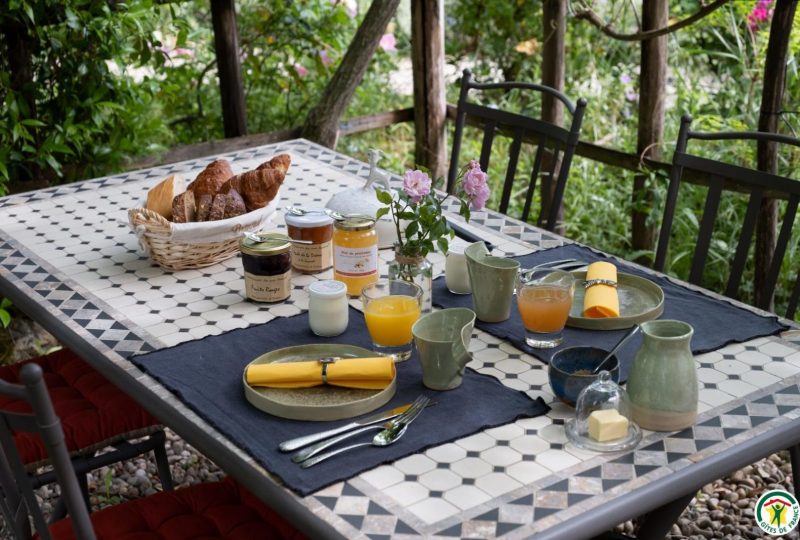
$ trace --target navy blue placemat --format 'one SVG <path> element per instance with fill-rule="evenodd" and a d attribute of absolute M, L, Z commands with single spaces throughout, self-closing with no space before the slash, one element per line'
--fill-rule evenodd
<path fill-rule="evenodd" d="M 588 262 L 607 261 L 614 263 L 620 271 L 646 278 L 660 286 L 665 294 L 664 312 L 659 318 L 680 320 L 690 324 L 695 330 L 690 344 L 694 354 L 712 351 L 732 342 L 743 342 L 759 336 L 773 335 L 790 327 L 783 324 L 774 316 L 762 316 L 741 308 L 730 303 L 684 287 L 662 277 L 658 277 L 579 245 L 566 245 L 515 258 L 523 268 L 546 262 L 570 258 Z M 510 319 L 499 323 L 476 322 L 477 327 L 499 338 L 509 341 L 516 347 L 546 362 L 560 349 L 577 345 L 588 345 L 610 350 L 627 330 L 607 331 L 587 330 L 567 327 L 564 331 L 564 343 L 555 349 L 533 349 L 524 344 L 525 332 L 514 298 Z M 472 307 L 472 295 L 456 295 L 449 292 L 442 278 L 433 281 L 433 303 L 440 307 Z M 625 381 L 634 356 L 641 344 L 642 336 L 636 336 L 616 355 L 621 363 L 621 380 Z"/>
<path fill-rule="evenodd" d="M 350 324 L 347 332 L 335 338 L 319 338 L 309 330 L 307 313 L 288 318 L 279 318 L 265 324 L 206 338 L 131 358 L 136 365 L 159 381 L 202 417 L 247 452 L 270 472 L 281 478 L 288 487 L 303 496 L 377 466 L 436 445 L 469 435 L 485 428 L 506 424 L 518 418 L 539 416 L 550 410 L 541 398 L 533 400 L 523 393 L 504 386 L 497 379 L 468 369 L 460 388 L 443 392 L 428 390 L 422 384 L 422 372 L 416 353 L 407 361 L 397 365 L 397 394 L 382 410 L 409 403 L 421 394 L 429 395 L 437 404 L 426 409 L 397 443 L 385 448 L 364 447 L 342 454 L 308 469 L 302 469 L 276 448 L 281 441 L 333 428 L 351 421 L 323 422 L 305 422 L 282 419 L 260 411 L 247 403 L 242 386 L 242 373 L 248 363 L 263 353 L 287 346 L 312 343 L 343 343 L 372 348 L 362 313 L 350 307 Z M 368 441 L 377 431 L 349 440 L 349 444 Z"/>

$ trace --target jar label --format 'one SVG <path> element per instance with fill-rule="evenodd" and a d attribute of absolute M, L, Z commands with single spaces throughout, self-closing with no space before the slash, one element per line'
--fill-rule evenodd
<path fill-rule="evenodd" d="M 328 241 L 320 244 L 292 244 L 292 264 L 298 270 L 308 272 L 320 272 L 331 267 L 332 255 L 332 242 Z"/>
<path fill-rule="evenodd" d="M 360 277 L 372 275 L 377 273 L 378 253 L 377 245 L 354 248 L 338 246 L 334 247 L 334 267 L 336 272 L 344 276 L 353 277 Z"/>
<path fill-rule="evenodd" d="M 289 297 L 291 293 L 291 272 L 269 276 L 262 276 L 253 274 L 248 272 L 244 272 L 246 293 L 247 298 L 255 301 L 264 302 L 275 302 L 282 301 Z"/>

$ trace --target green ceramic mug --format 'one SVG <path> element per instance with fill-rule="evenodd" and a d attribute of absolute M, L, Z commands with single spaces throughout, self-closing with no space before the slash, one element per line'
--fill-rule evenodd
<path fill-rule="evenodd" d="M 420 318 L 412 327 L 412 332 L 423 370 L 423 385 L 434 390 L 449 390 L 461 385 L 466 364 L 472 359 L 468 349 L 476 316 L 472 310 L 465 308 L 450 308 L 431 313 Z"/>
<path fill-rule="evenodd" d="M 476 242 L 467 247 L 464 252 L 467 262 L 467 268 L 472 290 L 473 306 L 478 320 L 491 323 L 501 322 L 509 318 L 520 263 L 511 259 L 489 255 L 488 250 L 483 242 Z"/>

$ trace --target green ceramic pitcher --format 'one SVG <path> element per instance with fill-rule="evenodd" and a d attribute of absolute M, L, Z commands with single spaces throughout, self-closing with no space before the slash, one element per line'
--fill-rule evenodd
<path fill-rule="evenodd" d="M 698 382 L 695 362 L 689 345 L 694 329 L 685 322 L 674 320 L 656 320 L 642 323 L 641 328 L 644 338 L 643 343 L 636 355 L 627 382 L 627 389 L 631 402 L 634 421 L 641 427 L 655 431 L 676 431 L 684 429 L 694 424 L 697 416 L 698 396 Z"/>
<path fill-rule="evenodd" d="M 424 386 L 434 390 L 450 390 L 461 385 L 466 364 L 471 360 L 471 355 L 468 351 L 475 320 L 475 312 L 466 308 L 451 308 L 431 313 L 420 318 L 412 327 L 412 332 L 422 367 Z"/>
<path fill-rule="evenodd" d="M 478 320 L 491 323 L 501 322 L 509 318 L 520 263 L 511 259 L 490 255 L 485 243 L 481 241 L 471 244 L 464 251 L 472 292 L 473 306 Z"/>

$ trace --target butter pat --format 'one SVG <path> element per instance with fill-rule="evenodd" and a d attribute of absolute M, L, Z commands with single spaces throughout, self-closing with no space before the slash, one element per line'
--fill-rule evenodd
<path fill-rule="evenodd" d="M 616 409 L 607 409 L 603 410 L 596 410 L 591 413 L 588 419 L 588 432 L 590 437 L 598 442 L 604 442 L 625 437 L 627 434 L 629 422 L 627 418 L 619 413 Z"/>

